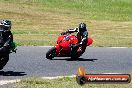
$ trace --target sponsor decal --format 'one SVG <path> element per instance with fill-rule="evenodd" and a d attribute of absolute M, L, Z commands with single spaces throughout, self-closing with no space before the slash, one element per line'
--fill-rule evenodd
<path fill-rule="evenodd" d="M 131 78 L 130 74 L 116 74 L 118 73 L 114 74 L 116 73 L 101 74 L 86 74 L 85 70 L 81 67 L 79 67 L 78 72 L 77 76 L 76 74 L 76 79 L 77 83 L 81 85 L 87 83 L 130 83 L 131 82 Z"/>

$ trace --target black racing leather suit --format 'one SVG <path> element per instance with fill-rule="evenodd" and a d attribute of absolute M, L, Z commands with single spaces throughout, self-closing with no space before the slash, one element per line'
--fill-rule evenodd
<path fill-rule="evenodd" d="M 11 31 L 3 32 L 2 30 L 0 33 L 0 54 L 4 53 L 8 53 L 7 50 L 8 52 L 11 47 L 11 43 L 13 40 L 13 33 L 12 35 Z"/>

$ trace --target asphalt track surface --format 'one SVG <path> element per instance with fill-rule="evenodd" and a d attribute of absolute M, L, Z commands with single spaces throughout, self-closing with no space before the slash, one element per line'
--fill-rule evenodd
<path fill-rule="evenodd" d="M 35 47 L 29 46 L 31 47 L 18 47 L 17 53 L 14 53 L 10 54 L 10 59 L 6 66 L 5 66 L 3 70 L 0 71 L 0 80 L 5 80 L 20 79 L 30 77 L 34 77 L 53 76 L 60 76 L 71 75 L 75 75 L 77 72 L 78 67 L 81 66 L 85 69 L 87 73 L 131 73 L 132 71 L 132 48 L 99 48 L 87 47 L 86 52 L 77 60 L 70 60 L 70 58 L 66 57 L 57 57 L 53 59 L 55 60 L 49 60 L 45 58 L 46 52 L 52 47 Z"/>

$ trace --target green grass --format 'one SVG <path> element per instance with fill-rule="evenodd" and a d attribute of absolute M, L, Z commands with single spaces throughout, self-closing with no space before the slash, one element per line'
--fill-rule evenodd
<path fill-rule="evenodd" d="M 131 5 L 132 7 L 132 1 L 130 0 L 69 0 L 71 1 L 67 0 L 2 0 L 3 2 L 8 3 L 8 2 L 18 4 L 24 7 L 25 7 L 25 5 L 28 7 L 37 5 L 37 11 L 41 11 L 43 12 L 45 10 L 52 11 L 56 13 L 61 12 L 59 13 L 60 15 L 62 11 L 62 14 L 71 14 L 76 15 L 74 14 L 82 15 L 82 18 L 89 17 L 87 18 L 92 19 L 99 20 L 97 19 L 104 20 L 124 20 L 122 21 L 126 20 L 126 21 L 130 20 L 131 22 L 132 18 L 132 15 L 131 17 L 132 12 L 131 7 L 132 9 Z"/>
<path fill-rule="evenodd" d="M 20 82 L 16 84 L 16 88 L 132 88 L 132 83 L 126 84 L 86 84 L 82 86 L 78 84 L 77 83 L 75 78 L 71 78 L 65 77 L 66 78 L 62 78 L 50 80 L 38 78 L 32 78 L 23 80 Z"/>
<path fill-rule="evenodd" d="M 79 23 L 83 21 L 84 22 L 88 24 L 89 30 L 89 36 L 93 37 L 94 42 L 92 46 L 98 47 L 99 46 L 113 46 L 132 47 L 132 9 L 132 1 L 130 0 L 1 0 L 0 3 L 0 18 L 3 19 L 8 19 L 12 20 L 13 24 L 12 30 L 14 34 L 14 39 L 18 44 L 19 45 L 26 45 L 24 46 L 31 45 L 54 45 L 58 36 L 60 32 L 65 31 L 70 28 L 72 28 L 77 27 Z"/>

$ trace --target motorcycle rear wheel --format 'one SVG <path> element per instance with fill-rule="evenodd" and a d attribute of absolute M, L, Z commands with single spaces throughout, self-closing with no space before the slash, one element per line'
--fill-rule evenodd
<path fill-rule="evenodd" d="M 6 65 L 9 60 L 9 53 L 8 55 L 4 55 L 0 56 L 0 70 L 2 70 L 5 65 Z"/>
<path fill-rule="evenodd" d="M 76 53 L 78 52 L 75 53 L 71 55 L 71 59 L 77 60 L 75 59 L 77 59 L 81 56 L 82 56 L 83 53 Z"/>
<path fill-rule="evenodd" d="M 56 49 L 57 48 L 53 47 L 46 53 L 46 58 L 50 60 L 52 60 L 52 57 L 53 59 L 56 55 Z"/>

